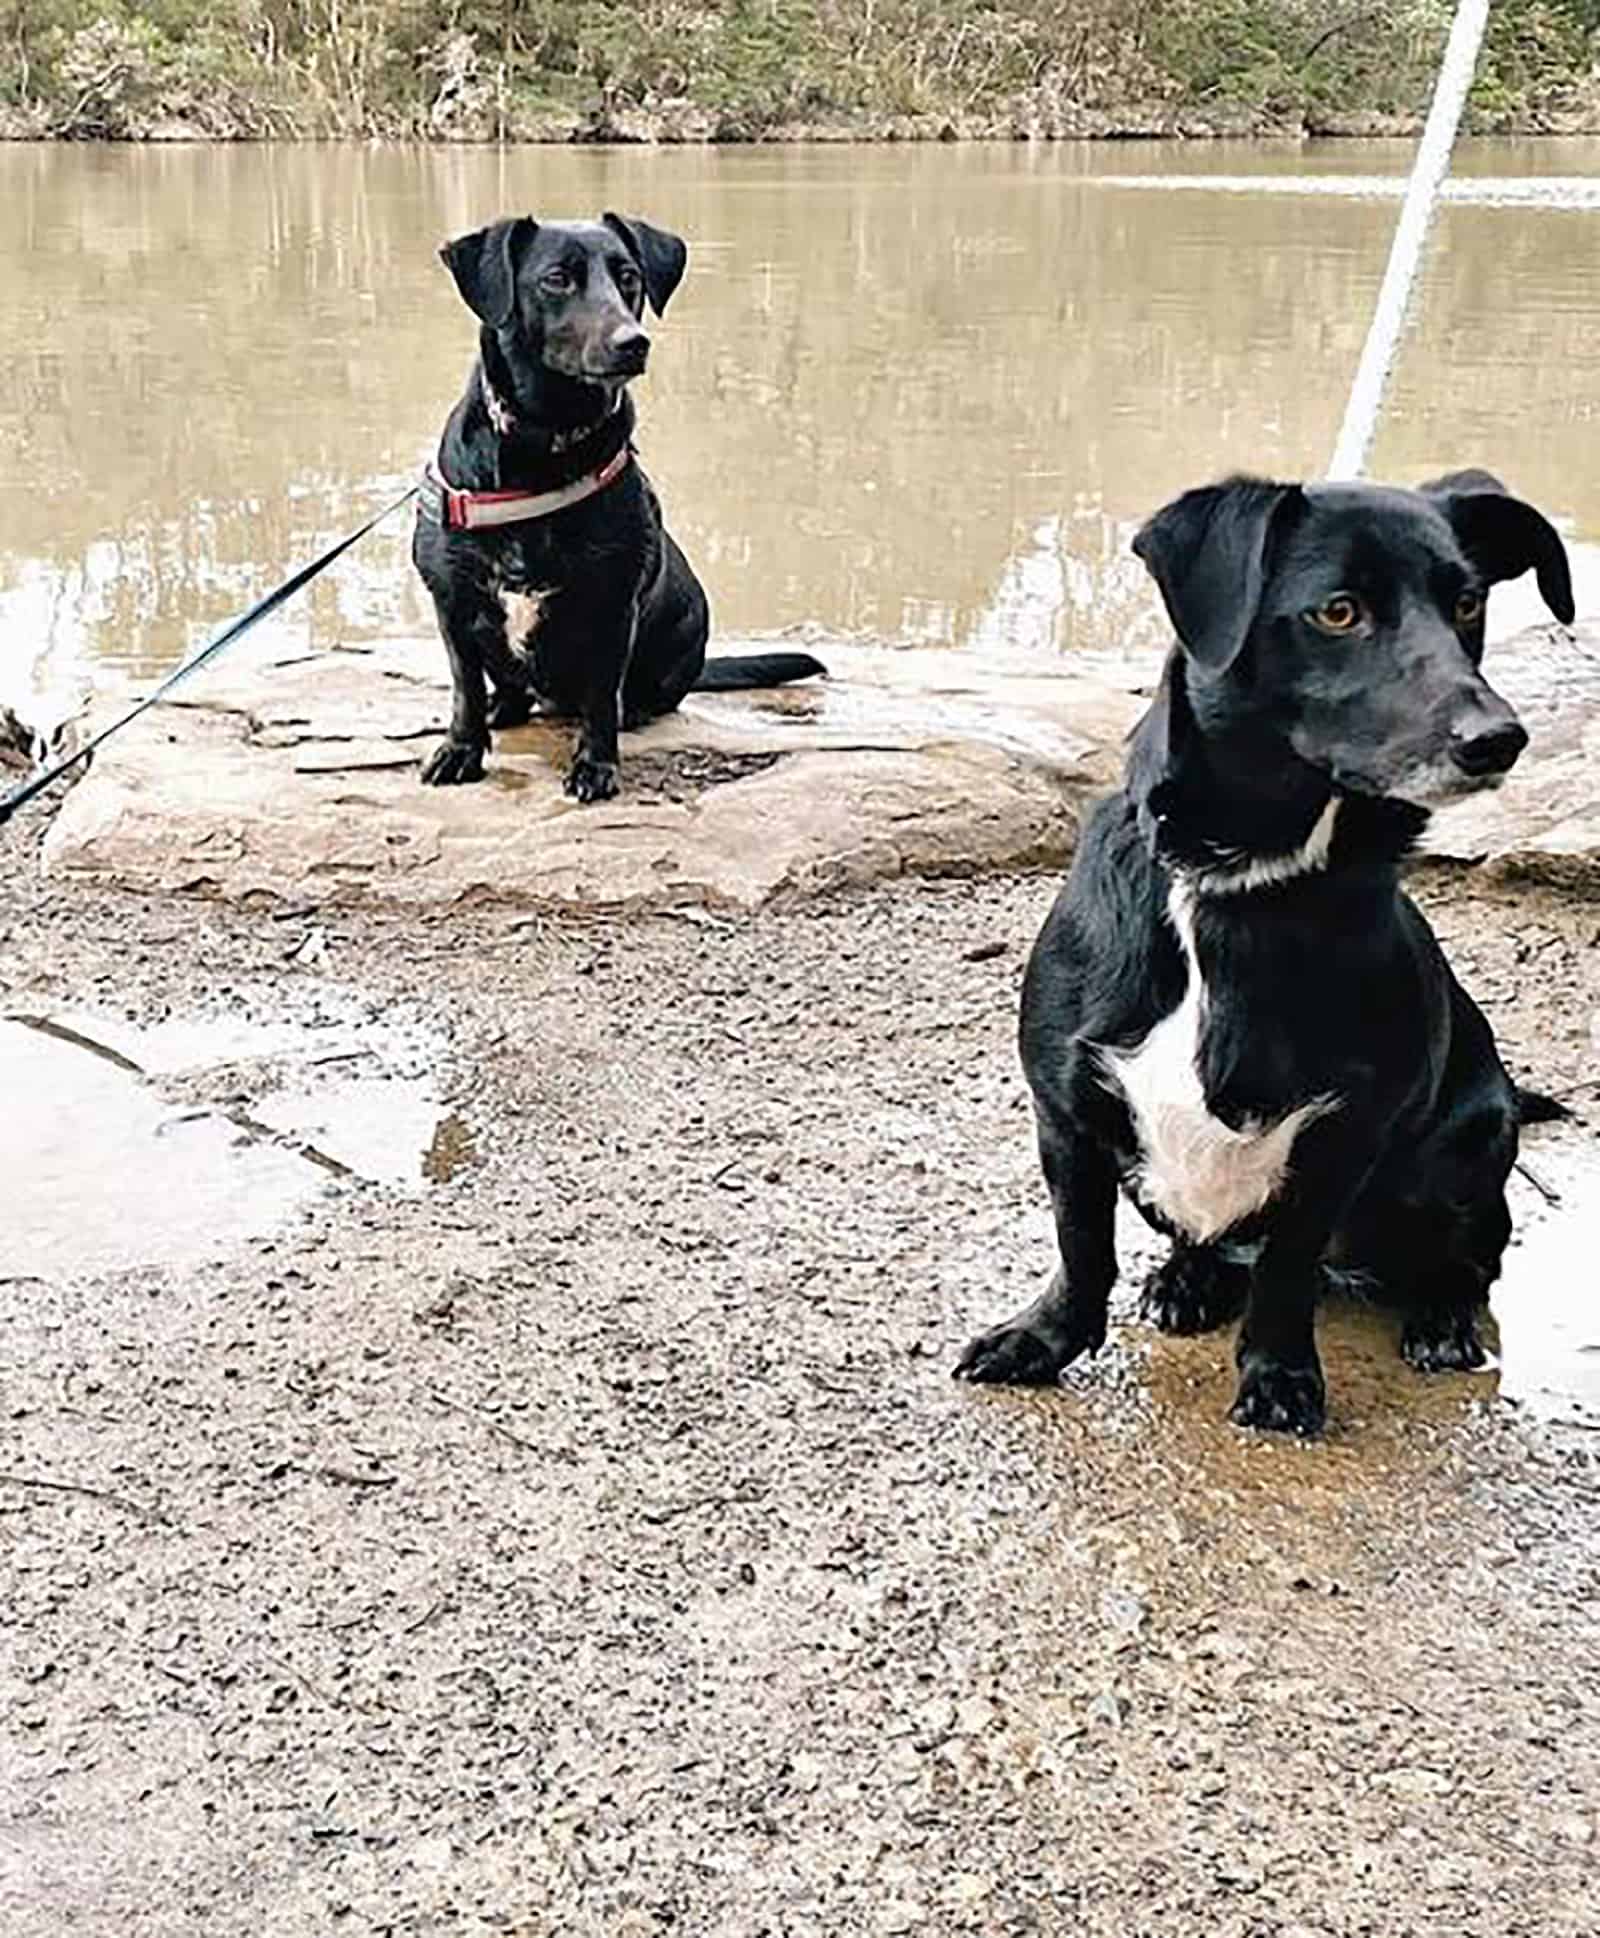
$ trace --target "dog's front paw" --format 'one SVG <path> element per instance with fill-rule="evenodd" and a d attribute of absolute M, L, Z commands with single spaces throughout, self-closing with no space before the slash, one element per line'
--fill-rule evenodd
<path fill-rule="evenodd" d="M 610 799 L 618 795 L 621 773 L 616 762 L 596 760 L 581 754 L 574 762 L 564 784 L 564 792 L 585 804 Z"/>
<path fill-rule="evenodd" d="M 1249 1267 L 1228 1260 L 1210 1248 L 1179 1246 L 1145 1281 L 1141 1295 L 1141 1315 L 1165 1334 L 1191 1335 L 1214 1330 L 1238 1315 L 1248 1294 Z"/>
<path fill-rule="evenodd" d="M 1104 1342 L 1103 1326 L 1096 1337 L 1074 1329 L 1038 1328 L 1017 1317 L 975 1338 L 967 1345 L 953 1370 L 953 1376 L 970 1382 L 1037 1386 L 1054 1384 L 1064 1368 L 1086 1352 L 1095 1352 Z"/>
<path fill-rule="evenodd" d="M 1402 1336 L 1401 1351 L 1406 1362 L 1420 1372 L 1473 1371 L 1485 1365 L 1487 1356 L 1478 1335 L 1475 1315 L 1469 1311 L 1445 1311 L 1413 1314 L 1406 1319 Z"/>
<path fill-rule="evenodd" d="M 424 761 L 420 771 L 422 784 L 433 786 L 456 785 L 479 781 L 484 775 L 484 751 L 483 745 L 446 740 Z"/>
<path fill-rule="evenodd" d="M 1067 1362 L 1057 1344 L 1020 1326 L 1006 1325 L 980 1335 L 968 1344 L 953 1370 L 954 1376 L 974 1382 L 1025 1385 L 1052 1385 Z"/>
<path fill-rule="evenodd" d="M 1321 1368 L 1314 1358 L 1308 1365 L 1290 1366 L 1259 1353 L 1247 1353 L 1241 1361 L 1240 1384 L 1229 1416 L 1235 1425 L 1263 1430 L 1292 1433 L 1309 1438 L 1321 1433 L 1326 1417 L 1325 1384 Z"/>

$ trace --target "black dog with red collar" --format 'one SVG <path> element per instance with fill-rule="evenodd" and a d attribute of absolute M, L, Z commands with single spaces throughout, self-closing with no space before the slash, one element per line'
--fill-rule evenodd
<path fill-rule="evenodd" d="M 608 213 L 597 223 L 540 223 L 530 216 L 502 221 L 445 245 L 441 255 L 481 326 L 478 359 L 422 485 L 412 557 L 434 600 L 455 683 L 449 735 L 422 766 L 423 781 L 441 786 L 480 779 L 492 727 L 519 725 L 537 710 L 577 718 L 580 734 L 565 790 L 582 802 L 607 799 L 619 789 L 618 732 L 675 709 L 690 689 L 760 688 L 824 672 L 817 660 L 795 652 L 706 661 L 709 613 L 704 589 L 664 526 L 656 494 L 631 451 L 636 412 L 625 386 L 644 371 L 651 342 L 641 323 L 646 300 L 659 316 L 684 275 L 688 249 L 681 239 L 645 222 Z"/>

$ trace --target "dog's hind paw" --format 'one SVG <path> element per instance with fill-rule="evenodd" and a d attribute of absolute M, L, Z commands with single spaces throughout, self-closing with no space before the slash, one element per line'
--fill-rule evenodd
<path fill-rule="evenodd" d="M 1414 1313 L 1405 1322 L 1401 1345 L 1402 1357 L 1416 1370 L 1427 1373 L 1446 1371 L 1473 1371 L 1485 1366 L 1487 1356 L 1478 1335 L 1475 1316 L 1470 1311 Z"/>
<path fill-rule="evenodd" d="M 1141 1294 L 1141 1315 L 1159 1330 L 1172 1335 L 1191 1335 L 1215 1330 L 1239 1314 L 1248 1292 L 1250 1267 L 1231 1261 L 1209 1248 L 1180 1246 L 1146 1279 Z"/>
<path fill-rule="evenodd" d="M 620 783 L 620 772 L 617 763 L 596 760 L 580 755 L 574 762 L 564 784 L 565 793 L 586 804 L 611 799 L 618 794 Z"/>
<path fill-rule="evenodd" d="M 1307 1438 L 1319 1435 L 1325 1422 L 1326 1404 L 1325 1384 L 1320 1365 L 1314 1360 L 1308 1365 L 1292 1367 L 1259 1354 L 1248 1354 L 1241 1363 L 1240 1385 L 1229 1416 L 1234 1424 L 1254 1429 L 1293 1433 Z"/>
<path fill-rule="evenodd" d="M 480 745 L 446 740 L 421 764 L 420 777 L 424 785 L 439 786 L 463 784 L 481 780 L 484 770 L 484 748 Z"/>

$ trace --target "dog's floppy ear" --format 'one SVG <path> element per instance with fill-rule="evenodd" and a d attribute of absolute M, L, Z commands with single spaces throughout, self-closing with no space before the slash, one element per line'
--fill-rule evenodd
<path fill-rule="evenodd" d="M 1482 468 L 1472 467 L 1449 473 L 1423 483 L 1416 488 L 1424 494 L 1439 497 L 1447 497 L 1456 493 L 1483 492 L 1506 493 L 1506 486 L 1498 477 Z"/>
<path fill-rule="evenodd" d="M 656 314 L 661 315 L 683 277 L 687 261 L 687 245 L 680 237 L 637 218 L 627 217 L 607 211 L 602 220 L 622 241 L 640 268 L 649 302 Z"/>
<path fill-rule="evenodd" d="M 515 301 L 515 271 L 518 260 L 537 230 L 538 224 L 530 215 L 497 222 L 446 243 L 438 253 L 452 275 L 464 301 L 484 323 L 495 329 L 503 328 L 511 319 Z"/>
<path fill-rule="evenodd" d="M 1490 582 L 1512 579 L 1533 568 L 1544 603 L 1562 624 L 1570 624 L 1576 614 L 1567 551 L 1556 529 L 1534 507 L 1508 493 L 1502 482 L 1484 470 L 1472 469 L 1451 473 L 1422 485 L 1419 490 L 1438 501 L 1463 551 Z"/>
<path fill-rule="evenodd" d="M 1213 672 L 1226 668 L 1241 650 L 1257 613 L 1266 577 L 1269 542 L 1274 525 L 1290 504 L 1303 502 L 1300 487 L 1240 476 L 1187 492 L 1153 515 L 1135 536 L 1132 548 L 1156 581 L 1181 646 L 1197 665 Z"/>
<path fill-rule="evenodd" d="M 1184 682 L 1183 654 L 1175 650 L 1169 654 L 1156 695 L 1128 736 L 1127 789 L 1150 833 L 1158 829 L 1170 811 L 1183 772 L 1186 752 L 1191 742 L 1191 722 Z"/>

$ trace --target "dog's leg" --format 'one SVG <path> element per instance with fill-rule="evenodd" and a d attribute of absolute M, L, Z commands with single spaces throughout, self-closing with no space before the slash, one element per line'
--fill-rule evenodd
<path fill-rule="evenodd" d="M 1108 1152 L 1078 1124 L 1058 1119 L 1050 1123 L 1041 1109 L 1039 1146 L 1055 1217 L 1060 1263 L 1043 1295 L 1002 1324 L 972 1340 L 954 1368 L 956 1376 L 983 1383 L 1052 1384 L 1065 1366 L 1086 1352 L 1096 1352 L 1106 1337 L 1108 1296 L 1117 1276 L 1115 1241 L 1116 1170 Z"/>
<path fill-rule="evenodd" d="M 1326 1387 L 1314 1336 L 1314 1310 L 1319 1277 L 1314 1244 L 1275 1241 L 1269 1243 L 1252 1279 L 1245 1316 L 1235 1349 L 1240 1379 L 1230 1416 L 1236 1425 L 1314 1436 L 1321 1431 L 1326 1415 Z"/>
<path fill-rule="evenodd" d="M 1401 1351 L 1408 1364 L 1423 1372 L 1476 1370 L 1487 1360 L 1477 1327 L 1512 1231 L 1504 1186 L 1515 1152 L 1515 1129 L 1506 1112 L 1495 1125 L 1451 1127 L 1456 1151 L 1440 1150 L 1443 1138 L 1423 1144 L 1409 1173 L 1410 1188 L 1398 1199 L 1375 1190 L 1362 1218 L 1370 1237 L 1358 1262 L 1378 1281 L 1378 1297 L 1394 1302 L 1403 1316 Z M 1461 1149 L 1464 1137 L 1476 1147 L 1468 1154 Z"/>
<path fill-rule="evenodd" d="M 1471 1257 L 1459 1258 L 1418 1276 L 1403 1307 L 1402 1355 L 1414 1369 L 1424 1372 L 1477 1370 L 1485 1364 L 1487 1356 L 1478 1332 L 1478 1320 L 1487 1303 L 1488 1287 L 1499 1274 L 1501 1256 L 1511 1223 L 1502 1195 L 1485 1208 L 1480 1227 L 1482 1242 Z"/>
<path fill-rule="evenodd" d="M 1498 1059 L 1489 1027 L 1478 1008 L 1451 978 L 1452 1049 L 1438 1114 L 1428 1133 L 1378 1169 L 1352 1211 L 1340 1244 L 1355 1266 L 1377 1282 L 1377 1296 L 1403 1313 L 1402 1354 L 1409 1364 L 1423 1372 L 1474 1370 L 1486 1362 L 1477 1327 L 1512 1231 L 1505 1190 L 1517 1154 L 1523 1103 Z"/>
<path fill-rule="evenodd" d="M 1358 1231 L 1340 1244 L 1354 1270 L 1373 1287 L 1373 1298 L 1398 1310 L 1402 1317 L 1401 1352 L 1408 1363 L 1421 1372 L 1473 1371 L 1487 1362 L 1478 1327 L 1510 1233 L 1511 1223 L 1501 1180 L 1484 1177 L 1475 1197 L 1421 1201 L 1412 1189 L 1392 1196 L 1381 1183 L 1362 1201 Z"/>
<path fill-rule="evenodd" d="M 1475 1370 L 1487 1359 L 1476 1328 L 1512 1232 L 1505 1187 L 1518 1153 L 1522 1098 L 1500 1064 L 1486 1020 L 1459 985 L 1451 981 L 1456 1052 L 1451 1067 L 1466 1070 L 1440 1127 L 1413 1154 L 1414 1189 L 1407 1193 L 1412 1257 L 1408 1275 L 1380 1264 L 1378 1272 L 1405 1312 L 1401 1353 L 1418 1371 Z"/>
<path fill-rule="evenodd" d="M 1313 1436 L 1322 1430 L 1326 1409 L 1325 1383 L 1314 1337 L 1315 1307 L 1322 1280 L 1321 1262 L 1347 1208 L 1359 1197 L 1372 1170 L 1378 1117 L 1347 1096 L 1335 1113 L 1305 1127 L 1295 1145 L 1289 1187 L 1274 1208 L 1271 1232 L 1252 1271 L 1246 1310 L 1235 1347 L 1240 1381 L 1230 1417 L 1238 1425 Z"/>
<path fill-rule="evenodd" d="M 637 619 L 636 608 L 631 604 L 622 620 L 601 621 L 595 629 L 601 637 L 620 632 L 624 642 L 621 654 L 599 648 L 592 653 L 579 706 L 580 728 L 574 759 L 565 782 L 565 792 L 584 804 L 615 797 L 619 787 L 619 758 L 618 739 L 621 717 L 621 695 L 631 655 Z"/>
<path fill-rule="evenodd" d="M 421 779 L 427 785 L 453 785 L 481 780 L 490 739 L 487 721 L 484 661 L 475 636 L 475 619 L 435 597 L 439 625 L 452 672 L 454 694 L 450 726 L 446 738 L 422 764 Z"/>
<path fill-rule="evenodd" d="M 1174 1335 L 1190 1335 L 1213 1331 L 1238 1316 L 1245 1305 L 1250 1283 L 1250 1268 L 1213 1247 L 1179 1243 L 1146 1280 L 1141 1293 L 1141 1315 L 1163 1332 Z"/>
<path fill-rule="evenodd" d="M 704 667 L 707 630 L 707 610 L 703 599 L 679 612 L 670 625 L 659 626 L 649 639 L 640 641 L 623 690 L 624 728 L 634 728 L 676 709 L 693 688 Z"/>

